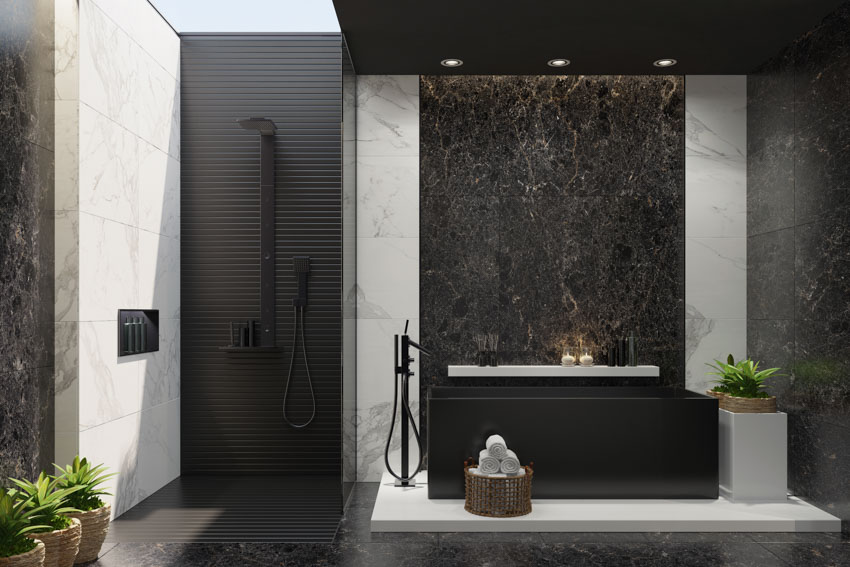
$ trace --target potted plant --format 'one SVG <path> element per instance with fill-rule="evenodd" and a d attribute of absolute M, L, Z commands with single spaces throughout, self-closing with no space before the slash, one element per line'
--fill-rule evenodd
<path fill-rule="evenodd" d="M 42 472 L 35 483 L 25 480 L 9 479 L 19 488 L 10 492 L 13 497 L 23 502 L 32 513 L 31 517 L 32 521 L 41 525 L 43 529 L 33 530 L 26 536 L 41 541 L 45 548 L 44 567 L 71 567 L 77 555 L 81 533 L 80 521 L 64 515 L 78 510 L 67 505 L 68 496 L 76 491 L 78 487 L 66 488 L 57 488 L 57 479 L 52 479 Z"/>
<path fill-rule="evenodd" d="M 711 372 L 710 375 L 716 375 L 725 376 L 724 367 L 729 366 L 734 367 L 735 363 L 733 355 L 729 353 L 726 365 L 716 360 L 715 361 L 715 365 L 708 364 L 709 367 L 715 368 L 718 372 Z M 727 395 L 728 395 L 728 387 L 719 379 L 716 386 L 711 389 L 706 391 L 706 394 L 721 399 Z"/>
<path fill-rule="evenodd" d="M 78 511 L 68 515 L 80 521 L 82 530 L 79 550 L 75 562 L 76 564 L 92 561 L 97 558 L 108 531 L 111 511 L 111 507 L 103 502 L 99 496 L 111 495 L 101 488 L 105 481 L 115 476 L 115 473 L 108 474 L 104 465 L 93 466 L 84 458 L 77 456 L 72 463 L 64 468 L 55 465 L 62 474 L 57 476 L 58 486 L 66 489 L 77 488 L 68 498 L 69 504 Z"/>
<path fill-rule="evenodd" d="M 709 373 L 721 377 L 718 381 L 719 390 L 715 389 L 719 394 L 721 409 L 736 413 L 776 413 L 776 397 L 770 395 L 764 390 L 766 386 L 765 381 L 776 374 L 780 369 L 773 368 L 758 370 L 759 362 L 755 362 L 750 359 L 739 361 L 736 365 L 730 354 L 726 364 L 715 359 L 715 365 L 709 365 L 716 371 Z"/>
<path fill-rule="evenodd" d="M 43 565 L 45 554 L 45 547 L 42 542 L 26 537 L 27 533 L 49 527 L 31 524 L 30 518 L 37 509 L 30 508 L 28 500 L 18 500 L 5 489 L 0 488 L 0 567 L 37 567 Z"/>
<path fill-rule="evenodd" d="M 785 501 L 787 492 L 787 414 L 776 412 L 776 398 L 764 391 L 766 380 L 778 372 L 777 367 L 759 371 L 759 363 L 748 359 L 735 363 L 730 355 L 726 363 L 716 360 L 711 374 L 719 377 L 718 384 L 720 412 L 718 418 L 719 468 L 720 491 L 723 496 L 739 501 Z"/>

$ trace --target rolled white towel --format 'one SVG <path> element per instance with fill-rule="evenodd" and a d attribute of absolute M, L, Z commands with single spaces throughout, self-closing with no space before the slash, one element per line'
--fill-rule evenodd
<path fill-rule="evenodd" d="M 520 469 L 519 473 L 513 474 L 498 473 L 490 474 L 485 474 L 480 471 L 476 466 L 470 469 L 471 473 L 478 476 L 486 476 L 489 478 L 516 478 L 521 477 L 525 475 L 525 469 Z"/>
<path fill-rule="evenodd" d="M 500 467 L 500 472 L 508 474 L 515 474 L 519 472 L 521 468 L 519 460 L 515 452 L 511 450 L 506 450 L 506 456 L 501 460 Z"/>
<path fill-rule="evenodd" d="M 505 457 L 507 450 L 507 446 L 504 439 L 499 435 L 492 435 L 487 438 L 485 445 L 487 449 L 490 453 L 490 455 L 500 460 Z"/>
<path fill-rule="evenodd" d="M 487 449 L 482 449 L 479 454 L 479 462 L 478 466 L 479 470 L 482 474 L 492 474 L 500 472 L 500 462 L 496 457 L 492 456 Z"/>

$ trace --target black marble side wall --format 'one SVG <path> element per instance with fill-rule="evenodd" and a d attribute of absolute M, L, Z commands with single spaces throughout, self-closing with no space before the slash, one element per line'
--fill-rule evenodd
<path fill-rule="evenodd" d="M 422 76 L 420 82 L 420 226 L 421 252 L 420 301 L 422 343 L 435 351 L 435 356 L 422 358 L 421 396 L 425 397 L 428 385 L 463 384 L 446 376 L 446 365 L 474 363 L 476 333 L 500 333 L 501 362 L 519 364 L 558 364 L 564 345 L 582 342 L 597 349 L 613 338 L 634 330 L 641 336 L 641 363 L 661 365 L 664 383 L 684 385 L 684 98 L 682 76 Z M 491 385 L 509 384 L 508 380 L 492 380 Z M 547 382 L 523 380 L 523 384 Z"/>
<path fill-rule="evenodd" d="M 33 478 L 41 469 L 52 470 L 53 450 L 53 175 L 54 153 L 53 88 L 53 0 L 12 0 L 3 4 L 0 19 L 0 484 L 4 484 L 8 476 Z"/>
<path fill-rule="evenodd" d="M 774 384 L 781 410 L 789 414 L 789 488 L 848 521 L 850 517 L 850 1 L 812 30 L 748 76 L 748 354 L 767 365 L 781 367 L 790 375 Z"/>

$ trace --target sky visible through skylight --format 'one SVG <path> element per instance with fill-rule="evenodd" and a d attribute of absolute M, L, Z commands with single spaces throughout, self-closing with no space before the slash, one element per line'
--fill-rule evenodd
<path fill-rule="evenodd" d="M 340 31 L 332 0 L 150 0 L 168 22 L 179 32 L 336 32 Z"/>

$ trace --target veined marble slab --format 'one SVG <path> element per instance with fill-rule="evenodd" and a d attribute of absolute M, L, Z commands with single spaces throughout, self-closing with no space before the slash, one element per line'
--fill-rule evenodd
<path fill-rule="evenodd" d="M 658 366 L 644 365 L 633 367 L 612 367 L 601 365 L 586 367 L 578 365 L 568 367 L 553 365 L 507 365 L 495 367 L 463 366 L 450 366 L 448 368 L 448 377 L 568 377 L 660 377 L 660 370 Z"/>
<path fill-rule="evenodd" d="M 393 478 L 385 471 L 371 518 L 371 530 L 375 532 L 740 532 L 841 532 L 841 520 L 795 497 L 789 497 L 785 502 L 755 503 L 736 503 L 724 498 L 701 500 L 608 499 L 602 500 L 533 500 L 531 514 L 514 518 L 495 518 L 478 516 L 464 511 L 464 500 L 428 500 L 427 495 L 427 472 L 419 473 L 416 487 L 398 488 L 393 486 Z"/>

